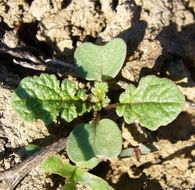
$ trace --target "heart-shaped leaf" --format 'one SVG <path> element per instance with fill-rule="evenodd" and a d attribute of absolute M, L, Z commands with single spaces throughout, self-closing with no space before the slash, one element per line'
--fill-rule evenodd
<path fill-rule="evenodd" d="M 159 78 L 155 76 L 147 76 L 142 78 L 137 88 L 133 85 L 129 85 L 126 89 L 126 91 L 120 95 L 120 100 L 119 98 L 120 103 L 117 107 L 116 111 L 119 116 L 124 116 L 125 122 L 129 124 L 135 121 L 135 119 L 138 119 L 141 125 L 151 130 L 155 130 L 162 125 L 166 125 L 174 120 L 181 111 L 185 103 L 185 99 L 184 96 L 174 83 L 170 80 L 165 78 Z"/>
<path fill-rule="evenodd" d="M 116 38 L 103 46 L 98 46 L 88 42 L 89 43 L 84 43 L 79 46 L 76 50 L 74 56 L 79 71 L 84 78 L 88 80 L 98 80 L 96 81 L 108 80 L 114 78 L 119 72 L 125 60 L 126 54 L 126 46 L 125 42 L 121 39 L 120 38 Z"/>
<path fill-rule="evenodd" d="M 94 123 L 88 124 L 82 124 L 75 128 L 71 133 L 68 139 L 67 146 L 67 152 L 69 157 L 73 162 L 77 163 L 87 161 L 95 157 L 112 158 L 116 156 L 120 153 L 122 145 L 122 140 L 121 133 L 116 123 L 109 119 L 103 119 L 95 125 Z"/>

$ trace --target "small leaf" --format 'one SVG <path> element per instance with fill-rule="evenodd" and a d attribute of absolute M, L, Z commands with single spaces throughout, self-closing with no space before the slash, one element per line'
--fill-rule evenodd
<path fill-rule="evenodd" d="M 26 121 L 34 122 L 38 119 L 42 119 L 45 123 L 49 124 L 53 121 L 56 121 L 57 116 L 61 113 L 61 117 L 65 119 L 68 123 L 79 115 L 81 115 L 88 111 L 86 108 L 90 109 L 91 105 L 83 100 L 87 99 L 85 92 L 82 90 L 76 90 L 75 84 L 67 79 L 63 80 L 60 88 L 60 83 L 54 75 L 42 74 L 38 78 L 38 76 L 24 78 L 20 83 L 19 87 L 14 92 L 12 100 L 12 104 L 15 110 L 20 116 L 22 118 Z"/>
<path fill-rule="evenodd" d="M 110 100 L 106 95 L 106 94 L 108 91 L 108 84 L 105 82 L 95 82 L 94 86 L 91 90 L 93 95 L 92 97 L 92 101 L 97 103 L 93 106 L 94 110 L 100 110 L 104 107 L 105 107 L 109 104 Z"/>
<path fill-rule="evenodd" d="M 128 148 L 123 150 L 122 150 L 119 156 L 121 158 L 131 157 L 135 155 L 134 148 Z"/>
<path fill-rule="evenodd" d="M 74 56 L 79 71 L 84 78 L 88 80 L 94 80 L 98 81 L 107 80 L 114 78 L 119 72 L 125 60 L 126 56 L 126 46 L 125 42 L 121 39 L 120 38 L 116 38 L 103 46 L 98 46 L 91 43 L 84 43 L 79 46 L 76 50 Z"/>
<path fill-rule="evenodd" d="M 67 184 L 61 188 L 63 189 L 61 190 L 75 190 L 75 185 L 74 181 L 76 181 L 84 185 L 90 186 L 93 190 L 113 190 L 113 188 L 104 180 L 98 177 L 87 172 L 85 172 L 81 169 L 71 165 L 72 164 L 64 163 L 62 162 L 59 156 L 55 155 L 54 155 L 41 164 L 41 167 L 46 171 L 51 173 L 58 174 L 64 177 L 68 177 L 69 178 Z"/>
<path fill-rule="evenodd" d="M 71 133 L 68 139 L 67 146 L 67 152 L 69 157 L 73 162 L 78 163 L 82 162 L 87 161 L 95 157 L 101 157 L 110 159 L 116 156 L 120 153 L 122 145 L 122 140 L 121 133 L 116 123 L 109 119 L 103 119 L 96 125 L 96 127 L 94 123 L 88 124 L 82 124 L 75 128 Z"/>
<path fill-rule="evenodd" d="M 139 145 L 139 148 L 141 152 L 141 154 L 146 154 L 160 150 L 160 146 L 154 143 L 152 144 L 143 144 Z"/>
<path fill-rule="evenodd" d="M 143 78 L 142 78 L 140 82 L 138 87 L 136 89 L 133 85 L 129 85 L 124 93 L 121 94 L 119 99 L 120 103 L 117 107 L 116 111 L 119 116 L 123 116 L 126 122 L 129 124 L 135 121 L 135 119 L 138 119 L 141 125 L 151 130 L 156 130 L 159 126 L 168 124 L 174 120 L 182 110 L 185 103 L 185 98 L 181 92 L 173 82 L 168 79 L 164 78 L 159 78 L 155 76 L 148 76 Z"/>
<path fill-rule="evenodd" d="M 85 172 L 79 168 L 77 168 L 73 177 L 74 180 L 79 182 L 80 184 L 90 186 L 92 190 L 114 190 L 106 181 L 101 178 L 91 174 L 87 172 Z"/>
<path fill-rule="evenodd" d="M 99 158 L 94 157 L 90 159 L 90 160 L 82 162 L 77 163 L 77 166 L 81 168 L 93 169 L 95 167 L 99 164 Z"/>
<path fill-rule="evenodd" d="M 152 144 L 140 144 L 139 147 L 141 154 L 146 154 L 160 150 L 160 146 L 154 143 Z M 120 158 L 131 157 L 135 155 L 135 149 L 133 148 L 129 148 L 122 150 L 119 156 Z"/>
<path fill-rule="evenodd" d="M 67 79 L 64 79 L 61 85 L 62 90 L 65 92 L 71 97 L 70 99 L 70 101 L 72 97 L 73 99 L 74 97 L 76 92 L 76 88 L 74 83 L 71 81 Z"/>
<path fill-rule="evenodd" d="M 25 146 L 25 149 L 28 155 L 30 156 L 34 154 L 36 152 L 42 149 L 38 146 L 33 144 L 27 144 L 29 145 Z"/>
<path fill-rule="evenodd" d="M 77 96 L 82 100 L 85 101 L 86 97 L 86 94 L 84 90 L 83 89 L 79 89 L 77 92 Z"/>
<path fill-rule="evenodd" d="M 46 171 L 51 173 L 58 174 L 64 177 L 71 177 L 73 176 L 75 171 L 75 167 L 67 163 L 64 164 L 61 160 L 59 156 L 55 155 L 51 157 L 45 161 L 41 164 L 41 168 L 42 168 Z"/>
<path fill-rule="evenodd" d="M 60 189 L 62 190 L 76 190 L 76 186 L 75 181 L 70 179 L 71 180 L 66 180 L 66 184 Z"/>

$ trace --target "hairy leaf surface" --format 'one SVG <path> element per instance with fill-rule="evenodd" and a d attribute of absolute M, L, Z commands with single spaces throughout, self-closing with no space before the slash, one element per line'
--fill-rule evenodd
<path fill-rule="evenodd" d="M 164 78 L 159 78 L 155 76 L 147 76 L 142 78 L 137 88 L 131 84 L 127 87 L 125 92 L 121 94 L 119 99 L 120 103 L 117 107 L 116 111 L 119 116 L 124 116 L 125 122 L 129 124 L 135 121 L 135 119 L 138 119 L 141 125 L 151 130 L 156 130 L 159 126 L 166 125 L 173 121 L 178 115 L 182 110 L 185 103 L 185 99 L 182 93 L 174 83 L 168 79 Z"/>
<path fill-rule="evenodd" d="M 88 124 L 82 124 L 75 128 L 71 133 L 68 139 L 67 146 L 67 152 L 69 157 L 73 162 L 77 163 L 81 163 L 85 161 L 89 161 L 91 159 L 95 157 L 112 158 L 116 156 L 120 153 L 122 146 L 122 140 L 121 133 L 116 123 L 109 119 L 102 119 L 96 126 L 94 123 Z"/>
<path fill-rule="evenodd" d="M 71 121 L 79 115 L 79 116 L 90 110 L 91 106 L 86 101 L 86 95 L 83 89 L 77 90 L 74 83 L 67 79 L 63 80 L 61 86 L 55 75 L 41 74 L 40 76 L 28 77 L 24 78 L 20 83 L 20 84 L 13 94 L 12 104 L 16 112 L 26 121 L 34 122 L 38 119 L 42 119 L 46 123 L 48 124 L 56 120 L 57 116 L 61 113 L 61 117 L 65 119 L 68 123 Z"/>
<path fill-rule="evenodd" d="M 100 110 L 104 107 L 105 107 L 109 104 L 110 100 L 106 94 L 108 91 L 108 84 L 105 82 L 95 82 L 94 86 L 91 90 L 93 95 L 92 96 L 92 101 L 96 103 L 93 107 L 95 111 L 96 110 Z"/>
<path fill-rule="evenodd" d="M 115 77 L 119 72 L 125 60 L 126 54 L 126 46 L 125 42 L 121 39 L 120 38 L 116 38 L 103 46 L 98 46 L 91 43 L 84 43 L 79 46 L 76 50 L 74 56 L 79 71 L 84 78 L 88 80 L 94 80 L 99 81 L 111 79 Z"/>

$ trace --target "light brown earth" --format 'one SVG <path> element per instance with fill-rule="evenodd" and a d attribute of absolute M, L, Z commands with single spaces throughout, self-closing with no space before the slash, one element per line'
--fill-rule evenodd
<path fill-rule="evenodd" d="M 140 78 L 148 74 L 154 74 L 172 79 L 185 95 L 187 101 L 182 113 L 169 125 L 165 127 L 160 127 L 157 131 L 151 132 L 137 124 L 127 125 L 113 113 L 122 131 L 124 148 L 146 142 L 155 142 L 162 147 L 160 151 L 142 156 L 139 163 L 135 157 L 121 159 L 117 158 L 100 164 L 91 172 L 105 179 L 117 190 L 174 190 L 195 189 L 195 84 L 195 0 L 189 0 L 106 0 L 33 0 L 2 0 L 0 4 L 0 37 L 2 42 L 11 48 L 24 47 L 37 58 L 44 60 L 48 58 L 57 59 L 68 62 L 73 63 L 73 54 L 76 47 L 83 42 L 89 41 L 98 44 L 102 44 L 116 37 L 124 39 L 128 47 L 128 53 L 126 61 L 118 77 L 121 85 L 130 82 L 137 84 Z M 12 94 L 22 78 L 41 73 L 40 69 L 32 68 L 15 64 L 14 58 L 4 51 L 0 51 L 0 172 L 14 166 L 26 158 L 24 146 L 32 142 L 43 147 L 50 144 L 63 136 L 67 136 L 75 124 L 81 121 L 77 120 L 69 124 L 63 121 L 47 126 L 40 121 L 29 123 L 22 121 L 15 113 L 11 105 Z M 16 189 L 21 190 L 59 189 L 63 183 L 63 179 L 55 175 L 49 175 L 38 168 L 32 170 L 20 183 Z M 55 67 L 48 72 L 55 73 L 61 78 L 68 73 L 56 71 Z M 6 189 L 7 182 L 3 181 L 0 185 L 0 189 Z M 90 86 L 78 78 L 74 78 L 84 85 Z"/>

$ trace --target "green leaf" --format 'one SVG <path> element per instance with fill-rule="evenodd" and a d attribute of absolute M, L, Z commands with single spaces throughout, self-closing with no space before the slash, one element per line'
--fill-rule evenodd
<path fill-rule="evenodd" d="M 76 168 L 70 164 L 66 163 L 63 163 L 60 158 L 59 156 L 55 155 L 51 157 L 45 161 L 41 164 L 41 168 L 48 172 L 61 175 L 61 176 L 65 177 L 69 177 L 71 178 L 74 174 Z"/>
<path fill-rule="evenodd" d="M 105 107 L 109 104 L 110 100 L 106 94 L 108 91 L 108 84 L 105 82 L 95 82 L 94 86 L 91 90 L 93 95 L 92 96 L 92 101 L 96 103 L 93 107 L 95 111 L 96 110 L 100 110 L 104 107 Z"/>
<path fill-rule="evenodd" d="M 134 148 L 128 148 L 123 150 L 122 150 L 119 156 L 121 158 L 131 157 L 135 155 Z"/>
<path fill-rule="evenodd" d="M 141 154 L 146 154 L 160 150 L 160 146 L 154 143 L 152 144 L 140 144 L 139 147 Z M 129 148 L 122 150 L 119 156 L 120 158 L 131 157 L 135 155 L 135 149 L 133 148 Z"/>
<path fill-rule="evenodd" d="M 113 189 L 106 181 L 87 172 L 85 172 L 81 169 L 71 165 L 72 164 L 64 163 L 62 162 L 59 156 L 55 155 L 54 155 L 41 164 L 41 167 L 46 171 L 51 173 L 58 174 L 64 177 L 68 177 L 69 178 L 66 185 L 62 187 L 62 190 L 75 190 L 75 185 L 74 181 L 76 181 L 82 184 L 83 185 L 89 186 L 94 190 L 113 190 Z"/>
<path fill-rule="evenodd" d="M 32 122 L 38 119 L 42 120 L 49 125 L 52 121 L 56 121 L 57 116 L 61 113 L 61 117 L 65 119 L 68 123 L 71 121 L 79 115 L 79 116 L 83 114 L 87 111 L 90 110 L 90 106 L 89 102 L 86 102 L 87 97 L 84 91 L 80 89 L 76 90 L 75 84 L 71 81 L 67 79 L 63 80 L 60 88 L 60 83 L 55 76 L 56 75 L 41 74 L 40 77 L 36 76 L 32 77 L 27 77 L 23 79 L 18 87 L 14 92 L 12 100 L 12 104 L 15 110 L 20 116 L 22 118 L 26 121 Z"/>
<path fill-rule="evenodd" d="M 91 174 L 87 172 L 84 172 L 82 169 L 78 168 L 77 168 L 73 177 L 74 180 L 79 182 L 81 184 L 90 186 L 92 189 L 93 190 L 113 190 L 113 189 L 106 181 L 101 178 Z"/>
<path fill-rule="evenodd" d="M 30 156 L 34 154 L 36 152 L 42 149 L 38 146 L 33 144 L 27 144 L 29 145 L 25 146 L 25 149 L 28 155 Z"/>
<path fill-rule="evenodd" d="M 76 188 L 75 181 L 70 179 L 71 180 L 66 180 L 66 184 L 60 189 L 62 190 L 76 190 Z"/>
<path fill-rule="evenodd" d="M 79 46 L 76 50 L 74 55 L 75 61 L 78 67 L 78 69 L 81 74 L 85 79 L 94 81 L 94 80 L 98 81 L 107 80 L 114 78 L 119 72 L 125 60 L 126 56 L 126 52 L 127 50 L 125 42 L 121 39 L 120 38 L 116 38 L 103 46 L 98 46 L 91 43 L 84 43 Z"/>
<path fill-rule="evenodd" d="M 101 157 L 110 159 L 111 158 L 115 157 L 120 153 L 122 145 L 122 140 L 121 133 L 116 123 L 109 119 L 102 119 L 96 126 L 95 123 L 87 124 L 82 124 L 75 128 L 71 133 L 68 139 L 67 146 L 67 152 L 69 157 L 73 162 L 78 163 L 86 161 L 88 161 L 94 157 Z"/>
<path fill-rule="evenodd" d="M 155 76 L 149 76 L 142 78 L 137 88 L 131 84 L 127 87 L 125 92 L 121 94 L 119 99 L 120 103 L 117 107 L 116 111 L 119 116 L 124 116 L 125 122 L 129 124 L 135 121 L 135 119 L 138 119 L 141 125 L 151 130 L 156 130 L 159 126 L 166 125 L 173 121 L 178 115 L 182 110 L 185 103 L 185 99 L 184 96 L 175 84 L 171 80 L 164 78 L 159 78 Z"/>
<path fill-rule="evenodd" d="M 154 143 L 152 144 L 143 144 L 139 145 L 139 148 L 141 152 L 141 154 L 146 154 L 160 150 L 160 146 Z"/>
<path fill-rule="evenodd" d="M 91 169 L 95 167 L 99 164 L 99 158 L 94 157 L 90 159 L 90 160 L 82 162 L 77 163 L 77 166 L 81 168 L 84 168 Z"/>

